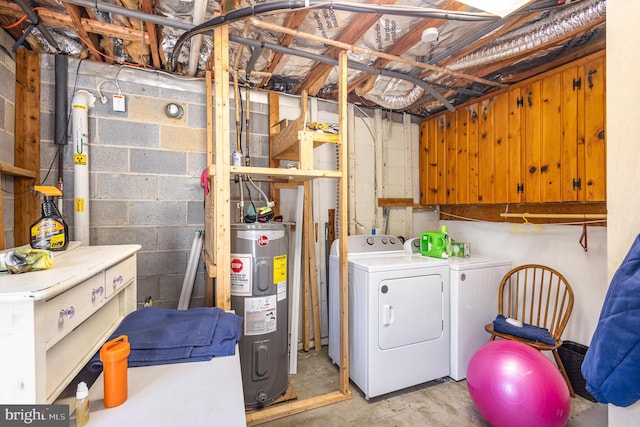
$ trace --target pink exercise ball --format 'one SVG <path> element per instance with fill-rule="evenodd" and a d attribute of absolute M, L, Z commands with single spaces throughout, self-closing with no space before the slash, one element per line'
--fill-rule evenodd
<path fill-rule="evenodd" d="M 558 427 L 565 426 L 570 415 L 570 396 L 566 382 L 557 367 L 537 350 L 522 343 L 505 340 L 490 341 L 475 352 L 469 363 L 467 371 L 467 386 L 472 399 L 479 411 L 493 427 L 528 427 Z"/>

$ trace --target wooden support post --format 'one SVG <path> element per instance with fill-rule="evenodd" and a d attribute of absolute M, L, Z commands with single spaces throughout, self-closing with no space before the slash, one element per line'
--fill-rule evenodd
<path fill-rule="evenodd" d="M 318 297 L 318 288 L 315 253 L 315 232 L 312 207 L 313 201 L 310 182 L 308 180 L 305 184 L 305 192 L 308 193 L 307 202 L 305 209 L 307 213 L 305 221 L 307 248 L 306 254 L 307 258 L 307 264 L 310 278 L 309 285 L 311 293 L 311 305 L 313 324 L 314 347 L 317 352 L 321 350 L 321 342 L 320 321 Z"/>
<path fill-rule="evenodd" d="M 305 333 L 303 347 L 305 351 L 309 351 L 310 347 L 311 328 L 310 327 L 310 316 L 313 320 L 313 328 L 314 346 L 316 351 L 320 351 L 321 347 L 320 318 L 319 314 L 318 291 L 318 287 L 315 254 L 315 237 L 312 204 L 311 183 L 307 180 L 304 184 L 304 246 L 303 244 L 305 290 L 304 299 L 304 329 Z"/>
<path fill-rule="evenodd" d="M 302 247 L 303 267 L 303 279 L 304 283 L 303 302 L 303 351 L 309 351 L 310 347 L 310 306 L 309 302 L 311 282 L 310 280 L 309 245 L 309 235 L 308 231 L 310 219 L 309 216 L 309 182 L 305 180 L 304 185 L 303 218 L 303 243 Z"/>
<path fill-rule="evenodd" d="M 14 178 L 14 240 L 15 246 L 21 246 L 30 243 L 29 226 L 39 218 L 40 208 L 39 197 L 35 197 L 31 187 L 39 182 L 40 156 L 40 114 L 36 113 L 40 110 L 40 57 L 37 53 L 21 48 L 16 53 L 15 139 L 14 166 L 36 172 L 35 179 L 19 177 Z"/>
<path fill-rule="evenodd" d="M 339 234 L 340 284 L 340 349 L 340 391 L 344 394 L 350 394 L 349 385 L 349 362 L 348 295 L 348 285 L 347 232 L 348 221 L 347 204 L 347 190 L 346 179 L 348 170 L 346 161 L 347 157 L 347 89 L 348 85 L 347 74 L 347 52 L 341 52 L 339 56 L 339 148 L 339 168 L 342 175 L 339 187 L 339 195 L 338 210 L 340 214 Z"/>
<path fill-rule="evenodd" d="M 209 307 L 213 306 L 215 302 L 214 292 L 216 265 L 215 238 L 216 222 L 214 192 L 209 192 L 205 197 L 205 207 L 204 220 L 205 224 L 204 259 L 207 272 L 205 295 L 205 305 Z M 207 164 L 208 174 L 207 178 L 210 182 L 209 188 L 216 188 L 216 178 L 214 173 L 213 156 L 213 99 L 212 76 L 211 71 L 206 71 L 205 77 L 206 89 L 207 157 Z"/>
<path fill-rule="evenodd" d="M 214 199 L 216 223 L 214 229 L 210 231 L 215 233 L 215 260 L 217 268 L 215 296 L 216 306 L 226 310 L 231 309 L 230 288 L 230 169 L 230 120 L 229 97 L 229 61 L 228 26 L 224 25 L 215 28 L 213 32 L 215 61 L 214 65 L 215 107 L 215 176 Z"/>

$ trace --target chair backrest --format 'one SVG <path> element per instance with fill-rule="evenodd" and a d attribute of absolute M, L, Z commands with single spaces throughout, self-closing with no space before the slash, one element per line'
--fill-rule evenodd
<path fill-rule="evenodd" d="M 528 264 L 513 268 L 502 279 L 499 290 L 498 312 L 506 317 L 510 317 L 535 326 L 547 328 L 554 339 L 559 340 L 565 328 L 573 307 L 574 298 L 572 289 L 564 276 L 557 271 L 549 267 L 535 264 Z"/>

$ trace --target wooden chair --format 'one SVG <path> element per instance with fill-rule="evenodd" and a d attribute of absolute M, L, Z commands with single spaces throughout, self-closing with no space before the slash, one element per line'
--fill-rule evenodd
<path fill-rule="evenodd" d="M 564 276 L 552 268 L 535 264 L 528 264 L 511 269 L 500 282 L 498 304 L 498 314 L 510 318 L 518 320 L 526 324 L 548 329 L 555 344 L 550 344 L 531 340 L 501 332 L 495 331 L 493 323 L 487 324 L 484 329 L 491 335 L 491 342 L 497 337 L 522 342 L 540 351 L 544 350 L 551 351 L 559 369 L 567 384 L 571 397 L 576 396 L 557 350 L 562 344 L 561 336 L 566 326 L 574 305 L 574 297 L 572 289 Z"/>

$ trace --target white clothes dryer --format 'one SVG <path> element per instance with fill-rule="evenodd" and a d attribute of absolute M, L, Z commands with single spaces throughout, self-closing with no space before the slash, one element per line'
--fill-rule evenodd
<path fill-rule="evenodd" d="M 501 279 L 512 268 L 512 264 L 509 260 L 479 255 L 473 255 L 468 258 L 452 257 L 448 259 L 450 271 L 450 324 L 451 328 L 450 351 L 450 377 L 457 381 L 465 379 L 469 362 L 474 353 L 489 340 L 489 336 L 484 329 L 484 325 L 494 320 L 497 314 L 498 304 L 498 290 Z M 406 241 L 404 245 L 406 251 L 420 257 L 419 238 L 413 238 Z"/>
<path fill-rule="evenodd" d="M 425 257 L 421 259 L 406 253 L 401 242 L 392 235 L 348 236 L 348 292 L 349 368 L 350 378 L 362 391 L 367 399 L 447 376 L 449 372 L 449 269 L 447 261 Z M 338 243 L 337 239 L 332 246 L 330 256 L 329 295 L 329 355 L 334 363 L 340 365 L 339 290 L 339 264 Z"/>

